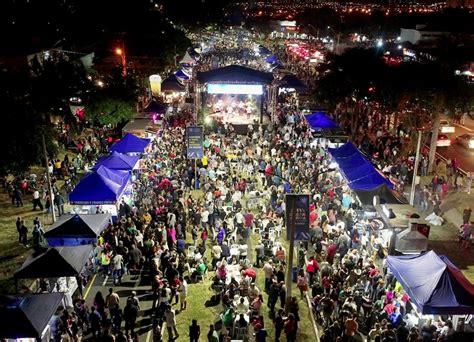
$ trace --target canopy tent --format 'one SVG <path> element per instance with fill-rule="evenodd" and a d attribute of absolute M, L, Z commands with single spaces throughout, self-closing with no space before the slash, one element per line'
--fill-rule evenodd
<path fill-rule="evenodd" d="M 111 220 L 110 214 L 95 214 L 91 215 L 75 214 L 74 215 L 68 214 L 60 217 L 58 221 L 56 221 L 44 235 L 49 245 L 53 247 L 60 246 L 70 246 L 89 245 L 95 243 L 98 236 L 109 224 Z"/>
<path fill-rule="evenodd" d="M 29 256 L 18 271 L 14 275 L 15 279 L 57 278 L 62 277 L 70 277 L 79 275 L 85 265 L 92 250 L 92 245 L 80 245 L 82 246 L 66 247 L 55 247 L 46 249 L 40 252 L 36 252 Z"/>
<path fill-rule="evenodd" d="M 175 76 L 183 80 L 188 80 L 190 79 L 190 75 L 189 75 L 184 71 L 181 69 L 179 70 L 175 73 Z"/>
<path fill-rule="evenodd" d="M 58 308 L 62 303 L 64 297 L 64 293 L 50 293 L 46 294 L 33 294 L 9 296 L 0 296 L 0 323 L 0 339 L 18 339 L 22 338 L 37 339 L 42 339 L 42 336 L 51 318 L 56 312 Z"/>
<path fill-rule="evenodd" d="M 267 48 L 262 45 L 259 45 L 259 53 L 263 55 L 267 55 L 271 54 L 271 51 Z"/>
<path fill-rule="evenodd" d="M 169 77 L 162 81 L 161 86 L 161 91 L 164 92 L 183 92 L 185 91 L 185 87 L 182 83 L 176 76 L 176 75 L 173 74 L 169 76 Z"/>
<path fill-rule="evenodd" d="M 138 164 L 140 157 L 136 156 L 132 156 L 113 151 L 110 155 L 102 157 L 98 160 L 92 170 L 97 170 L 101 166 L 105 167 L 112 170 L 127 170 L 131 171 L 131 170 L 135 169 Z"/>
<path fill-rule="evenodd" d="M 416 230 L 411 230 L 413 229 L 408 228 L 397 234 L 396 239 L 395 246 L 395 250 L 403 254 L 418 254 L 423 252 L 428 249 L 428 238 L 424 235 Z"/>
<path fill-rule="evenodd" d="M 273 55 L 266 57 L 265 60 L 267 63 L 272 64 L 278 62 L 278 58 L 274 55 Z"/>
<path fill-rule="evenodd" d="M 125 154 L 130 153 L 143 153 L 148 145 L 150 144 L 150 139 L 140 138 L 130 133 L 128 133 L 118 142 L 111 146 L 110 150 Z"/>
<path fill-rule="evenodd" d="M 191 64 L 195 63 L 195 59 L 192 58 L 188 51 L 187 51 L 183 57 L 180 61 L 179 63 L 182 64 Z"/>
<path fill-rule="evenodd" d="M 427 252 L 427 253 L 415 256 L 387 256 L 387 266 L 395 276 L 409 296 L 412 302 L 419 310 L 423 314 L 457 315 L 474 314 L 474 285 L 469 282 L 459 270 L 445 256 L 441 257 L 432 251 Z"/>
<path fill-rule="evenodd" d="M 304 94 L 307 93 L 308 89 L 306 85 L 299 79 L 294 75 L 290 74 L 284 76 L 281 80 L 279 84 L 279 88 L 292 89 L 296 89 L 294 90 L 298 93 Z M 332 121 L 332 120 L 328 118 L 328 119 Z M 336 125 L 336 127 L 340 127 L 338 126 Z M 331 127 L 329 128 L 333 128 L 335 127 Z"/>
<path fill-rule="evenodd" d="M 113 170 L 109 169 L 104 166 L 100 166 L 97 170 L 86 175 L 69 195 L 69 200 L 71 204 L 82 205 L 94 205 L 115 204 L 121 197 L 131 177 L 129 171 L 119 170 Z"/>
<path fill-rule="evenodd" d="M 348 182 L 349 187 L 354 190 L 372 190 L 382 185 L 384 185 L 393 190 L 393 184 L 378 171 L 361 153 L 351 141 L 337 148 L 332 148 L 328 149 L 330 153 L 337 163 Z"/>
<path fill-rule="evenodd" d="M 202 83 L 214 82 L 215 83 L 219 82 L 246 83 L 269 84 L 272 82 L 273 78 L 272 74 L 253 69 L 238 65 L 231 65 L 225 67 L 219 68 L 204 72 L 198 72 L 197 77 L 198 81 Z"/>
<path fill-rule="evenodd" d="M 330 118 L 323 112 L 314 112 L 314 113 L 306 115 L 305 114 L 305 118 L 308 124 L 313 130 L 332 129 L 336 128 L 340 128 L 339 125 Z"/>
<path fill-rule="evenodd" d="M 354 190 L 358 198 L 363 205 L 373 205 L 373 200 L 374 196 L 378 195 L 381 200 L 388 204 L 407 204 L 408 202 L 402 194 L 395 190 L 391 189 L 385 184 L 382 184 L 370 190 Z"/>
<path fill-rule="evenodd" d="M 154 99 L 152 99 L 145 107 L 143 110 L 143 112 L 148 113 L 154 113 L 163 114 L 167 111 L 168 107 L 168 106 Z"/>
<path fill-rule="evenodd" d="M 284 68 L 284 67 L 281 63 L 277 62 L 274 63 L 272 63 L 269 67 L 271 72 L 272 71 L 273 72 L 275 70 L 283 70 Z"/>

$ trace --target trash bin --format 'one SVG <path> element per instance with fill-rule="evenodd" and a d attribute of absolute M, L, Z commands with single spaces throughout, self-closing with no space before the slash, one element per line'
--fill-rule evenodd
<path fill-rule="evenodd" d="M 297 282 L 298 272 L 298 267 L 293 267 L 292 270 L 292 280 L 295 284 Z"/>

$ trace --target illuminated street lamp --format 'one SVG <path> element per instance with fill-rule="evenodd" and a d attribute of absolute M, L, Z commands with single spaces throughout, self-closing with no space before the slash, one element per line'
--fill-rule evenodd
<path fill-rule="evenodd" d="M 115 50 L 115 54 L 121 58 L 122 69 L 122 73 L 125 78 L 127 73 L 126 66 L 126 57 L 125 53 L 124 48 L 117 47 Z"/>

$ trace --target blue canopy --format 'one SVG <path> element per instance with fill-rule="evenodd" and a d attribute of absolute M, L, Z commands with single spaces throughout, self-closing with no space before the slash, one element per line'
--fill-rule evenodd
<path fill-rule="evenodd" d="M 306 115 L 305 114 L 305 118 L 310 127 L 314 130 L 329 129 L 336 129 L 340 128 L 339 125 L 330 118 L 323 112 L 314 112 L 314 113 Z"/>
<path fill-rule="evenodd" d="M 191 77 L 182 70 L 180 70 L 175 73 L 175 76 L 184 80 L 189 80 L 190 78 Z"/>
<path fill-rule="evenodd" d="M 434 251 L 430 251 L 424 254 L 415 256 L 387 256 L 387 266 L 401 284 L 411 300 L 423 314 L 457 315 L 474 314 L 474 285 L 470 283 L 454 265 L 445 257 L 440 257 Z"/>
<path fill-rule="evenodd" d="M 329 149 L 329 151 L 344 175 L 351 189 L 356 190 L 373 190 L 381 185 L 385 185 L 391 189 L 393 189 L 393 184 L 386 178 L 366 159 L 352 142 L 349 142 L 337 148 L 333 149 Z"/>
<path fill-rule="evenodd" d="M 71 204 L 86 205 L 92 205 L 115 204 L 120 198 L 124 191 L 131 177 L 129 171 L 119 170 L 111 170 L 104 166 L 100 166 L 95 172 L 92 172 L 83 177 L 79 183 L 69 195 L 69 200 Z"/>
<path fill-rule="evenodd" d="M 274 55 L 273 55 L 266 57 L 265 60 L 267 63 L 272 64 L 278 62 L 278 58 Z"/>
<path fill-rule="evenodd" d="M 114 170 L 133 170 L 137 164 L 140 158 L 137 156 L 131 156 L 120 153 L 113 151 L 109 156 L 105 156 L 99 159 L 95 165 L 91 170 L 97 170 L 100 166 L 104 166 L 109 169 Z"/>
<path fill-rule="evenodd" d="M 150 139 L 140 138 L 128 132 L 120 141 L 111 146 L 110 150 L 125 154 L 130 153 L 143 153 L 150 142 Z"/>
<path fill-rule="evenodd" d="M 271 54 L 271 51 L 267 48 L 261 45 L 259 47 L 259 53 L 263 55 L 267 55 Z"/>

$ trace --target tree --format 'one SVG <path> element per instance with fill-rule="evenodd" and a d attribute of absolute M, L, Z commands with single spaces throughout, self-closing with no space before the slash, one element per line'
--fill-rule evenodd
<path fill-rule="evenodd" d="M 110 125 L 114 126 L 120 123 L 131 120 L 134 116 L 135 112 L 134 107 L 134 102 L 125 100 L 116 97 L 98 96 L 88 104 L 86 112 L 87 118 L 97 124 L 104 125 Z"/>

